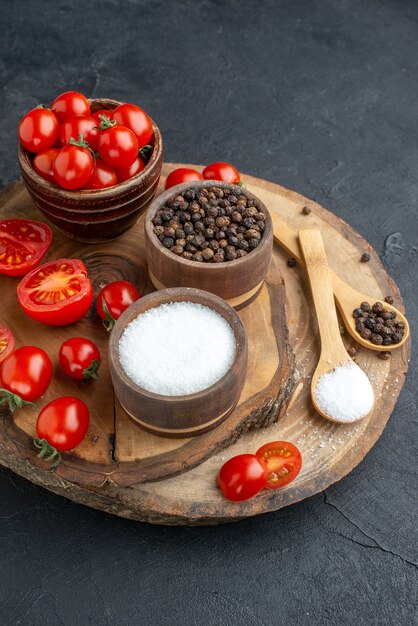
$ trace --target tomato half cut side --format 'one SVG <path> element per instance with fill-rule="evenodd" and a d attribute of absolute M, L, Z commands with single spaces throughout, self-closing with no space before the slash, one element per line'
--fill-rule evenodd
<path fill-rule="evenodd" d="M 29 317 L 49 325 L 58 326 L 70 324 L 82 318 L 91 306 L 93 298 L 93 294 L 91 281 L 87 277 L 87 271 L 83 262 L 77 259 L 59 259 L 44 264 L 33 270 L 20 282 L 17 288 L 17 293 L 20 304 Z"/>
<path fill-rule="evenodd" d="M 48 250 L 50 246 L 52 238 L 52 231 L 49 226 L 40 222 L 18 218 L 0 220 L 0 274 L 4 274 L 12 276 L 21 276 L 27 273 L 39 264 L 41 260 Z"/>
<path fill-rule="evenodd" d="M 283 487 L 293 481 L 300 472 L 302 465 L 302 459 L 301 454 L 298 448 L 290 442 L 282 441 L 267 443 L 256 452 L 256 456 L 264 460 L 267 465 L 268 471 L 266 481 L 266 487 L 270 489 L 275 489 Z"/>
<path fill-rule="evenodd" d="M 14 336 L 10 329 L 3 325 L 0 325 L 0 363 L 2 363 L 12 352 L 14 348 L 15 342 Z"/>

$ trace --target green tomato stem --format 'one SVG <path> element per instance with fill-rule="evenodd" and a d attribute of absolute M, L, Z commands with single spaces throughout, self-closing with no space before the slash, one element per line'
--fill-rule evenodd
<path fill-rule="evenodd" d="M 38 458 L 41 458 L 48 462 L 55 460 L 51 465 L 51 470 L 57 467 L 61 461 L 62 458 L 60 452 L 45 439 L 40 439 L 36 436 L 33 440 L 34 446 L 40 451 L 37 455 Z"/>

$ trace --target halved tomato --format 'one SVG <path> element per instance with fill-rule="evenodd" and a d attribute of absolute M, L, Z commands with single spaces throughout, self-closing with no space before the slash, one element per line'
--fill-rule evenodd
<path fill-rule="evenodd" d="M 0 363 L 4 361 L 14 349 L 15 342 L 13 334 L 10 329 L 3 325 L 0 325 Z"/>
<path fill-rule="evenodd" d="M 59 259 L 44 264 L 29 273 L 19 284 L 17 288 L 17 293 L 20 304 L 29 317 L 49 325 L 58 326 L 70 324 L 82 318 L 86 313 L 92 304 L 93 294 L 91 281 L 87 277 L 87 271 L 83 262 L 77 259 Z"/>
<path fill-rule="evenodd" d="M 256 456 L 264 460 L 267 465 L 268 471 L 266 481 L 266 487 L 270 489 L 275 489 L 280 488 L 288 484 L 296 478 L 300 471 L 302 466 L 302 459 L 301 454 L 298 448 L 290 442 L 282 441 L 267 443 L 256 452 Z"/>
<path fill-rule="evenodd" d="M 22 276 L 37 266 L 49 248 L 52 240 L 52 230 L 45 224 L 40 222 L 18 218 L 0 220 L 0 274 L 4 274 L 12 276 Z"/>

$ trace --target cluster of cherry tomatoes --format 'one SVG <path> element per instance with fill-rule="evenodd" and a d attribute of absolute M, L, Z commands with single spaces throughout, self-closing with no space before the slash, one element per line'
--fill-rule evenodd
<path fill-rule="evenodd" d="M 134 104 L 122 104 L 111 110 L 104 109 L 92 113 L 88 99 L 81 92 L 71 91 L 59 95 L 54 101 L 49 109 L 40 106 L 27 113 L 19 123 L 18 133 L 20 141 L 24 148 L 35 155 L 32 163 L 36 172 L 45 179 L 69 190 L 84 189 L 90 190 L 107 188 L 129 179 L 143 170 L 153 136 L 153 128 L 151 119 L 144 110 Z"/>
<path fill-rule="evenodd" d="M 226 182 L 232 184 L 242 185 L 239 172 L 232 164 L 225 162 L 215 162 L 206 166 L 201 173 L 195 169 L 187 168 L 178 168 L 172 171 L 166 178 L 165 187 L 166 190 L 172 187 L 182 183 L 204 180 L 213 180 Z"/>

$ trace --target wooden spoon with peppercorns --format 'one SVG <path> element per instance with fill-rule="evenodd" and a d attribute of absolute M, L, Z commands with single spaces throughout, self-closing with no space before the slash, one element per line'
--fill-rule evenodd
<path fill-rule="evenodd" d="M 389 351 L 401 346 L 408 340 L 410 332 L 408 321 L 401 311 L 388 302 L 378 299 L 374 296 L 362 293 L 349 285 L 330 269 L 333 290 L 335 301 L 348 332 L 358 343 L 367 348 L 378 351 Z M 304 260 L 300 250 L 297 232 L 292 229 L 273 213 L 271 213 L 275 242 L 288 251 L 300 265 L 305 266 Z"/>

